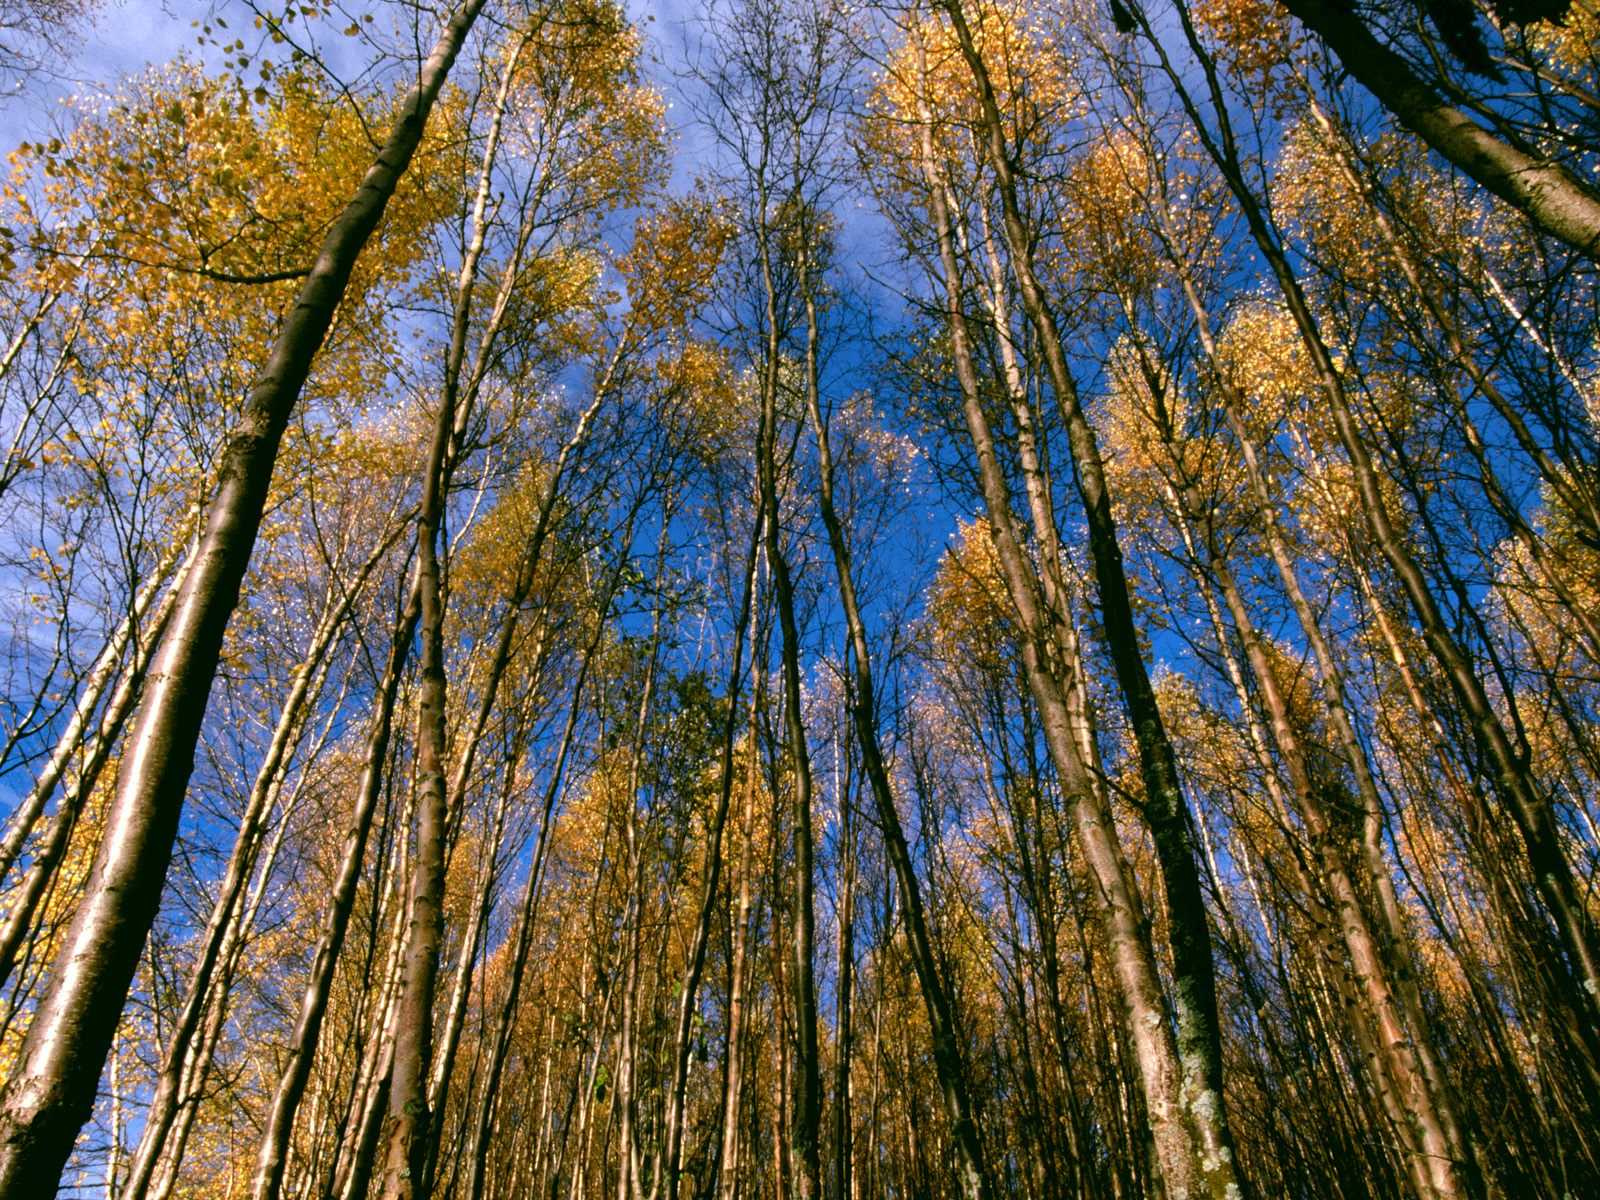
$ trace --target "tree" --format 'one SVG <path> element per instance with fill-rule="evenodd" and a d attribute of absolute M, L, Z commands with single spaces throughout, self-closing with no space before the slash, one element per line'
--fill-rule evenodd
<path fill-rule="evenodd" d="M 482 4 L 477 0 L 454 15 L 428 59 L 383 149 L 327 237 L 245 406 L 243 424 L 233 432 L 219 468 L 217 497 L 208 506 L 204 533 L 151 671 L 156 684 L 142 699 L 108 820 L 109 831 L 94 867 L 87 900 L 78 912 L 0 1104 L 0 1189 L 54 1190 L 79 1128 L 88 1117 L 100 1066 L 109 1050 L 120 1009 L 160 897 L 203 715 L 223 636 L 255 540 L 281 436 L 355 264 L 420 142 L 430 110 Z"/>

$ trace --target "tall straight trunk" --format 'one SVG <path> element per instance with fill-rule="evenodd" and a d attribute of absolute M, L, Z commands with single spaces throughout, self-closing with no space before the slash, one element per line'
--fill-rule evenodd
<path fill-rule="evenodd" d="M 61 947 L 10 1078 L 0 1096 L 0 1195 L 53 1195 L 77 1135 L 93 1109 L 96 1086 L 144 945 L 155 920 L 224 634 L 255 544 L 281 439 L 355 265 L 420 143 L 426 120 L 484 0 L 468 0 L 451 18 L 422 68 L 393 128 L 357 192 L 333 225 L 228 439 L 195 564 L 186 578 L 171 625 L 161 645 L 122 766 L 87 892 Z"/>
<path fill-rule="evenodd" d="M 1036 334 L 1050 383 L 1062 412 L 1084 512 L 1105 640 L 1137 748 L 1145 794 L 1142 810 L 1151 831 L 1162 876 L 1173 959 L 1174 989 L 1183 1104 L 1198 1140 L 1195 1157 L 1204 1188 L 1221 1198 L 1238 1185 L 1222 1089 L 1221 1041 L 1210 936 L 1187 810 L 1172 747 L 1164 727 L 1138 641 L 1128 586 L 1096 435 L 1079 401 L 1055 317 L 1033 263 L 1034 238 L 1023 217 L 1001 115 L 988 69 L 974 42 L 959 0 L 943 0 L 980 96 L 984 150 L 1002 206 L 1004 236 L 1025 315 Z"/>
<path fill-rule="evenodd" d="M 757 716 L 762 700 L 762 675 L 757 671 L 750 711 L 747 766 L 740 831 L 739 888 L 737 905 L 732 918 L 732 938 L 722 1119 L 722 1135 L 717 1192 L 718 1200 L 737 1200 L 741 1183 L 742 1115 L 750 979 L 749 946 L 753 906 L 753 857 L 755 802 L 759 787 L 759 754 L 757 742 Z M 760 661 L 754 645 L 759 642 L 759 633 L 752 629 L 752 661 Z"/>
<path fill-rule="evenodd" d="M 857 597 L 849 547 L 834 501 L 834 467 L 828 433 L 820 405 L 819 345 L 814 284 L 807 270 L 802 281 L 807 327 L 805 399 L 819 454 L 819 507 L 827 533 L 848 634 L 853 672 L 849 704 L 858 747 L 884 837 L 886 851 L 900 891 L 910 951 L 930 1024 L 936 1072 L 960 1167 L 961 1187 L 968 1200 L 986 1200 L 992 1191 L 962 1053 L 955 1012 L 929 931 L 919 882 L 899 816 L 877 728 L 877 704 L 870 645 Z M 848 982 L 842 984 L 842 1004 L 847 1003 Z M 841 971 L 845 967 L 841 942 Z"/>
<path fill-rule="evenodd" d="M 383 1195 L 390 1200 L 408 1200 L 419 1192 L 425 1170 L 428 1140 L 434 1134 L 426 1089 L 431 1065 L 434 996 L 443 931 L 445 847 L 448 817 L 445 778 L 445 716 L 446 690 L 443 639 L 444 601 L 436 543 L 441 515 L 436 508 L 431 520 L 422 520 L 418 541 L 418 589 L 421 594 L 421 647 L 416 726 L 416 843 L 411 867 L 410 912 L 400 998 L 395 1019 L 395 1044 L 388 1103 Z M 434 488 L 442 490 L 442 459 L 449 426 L 441 416 L 442 435 L 436 441 Z"/>
<path fill-rule="evenodd" d="M 772 1023 L 776 1032 L 771 1044 L 775 1063 L 775 1086 L 770 1089 L 771 1103 L 770 1117 L 773 1149 L 771 1156 L 775 1196 L 787 1198 L 791 1193 L 795 1162 L 792 1145 L 793 1123 L 791 1112 L 794 1098 L 793 1069 L 794 1039 L 790 1036 L 791 1022 L 790 1006 L 793 994 L 789 979 L 790 964 L 783 959 L 784 930 L 779 900 L 781 896 L 781 820 L 775 819 L 770 872 L 774 885 L 773 934 L 769 948 L 772 978 Z"/>
<path fill-rule="evenodd" d="M 1066 1100 L 1067 1145 L 1063 1148 L 1069 1159 L 1076 1188 L 1086 1194 L 1094 1194 L 1094 1166 L 1084 1149 L 1089 1143 L 1075 1061 L 1081 1046 L 1070 1030 L 1062 994 L 1059 932 L 1060 908 L 1054 896 L 1052 857 L 1046 823 L 1045 787 L 1037 769 L 1036 757 L 1030 746 L 1028 787 L 1021 803 L 1011 805 L 1012 809 L 1032 808 L 1032 813 L 1017 812 L 1014 825 L 1023 869 L 1025 893 L 1040 943 L 1035 971 L 1043 976 L 1042 984 L 1036 979 L 1036 995 L 1042 995 L 1046 1012 L 1041 1020 L 1056 1051 L 1049 1068 Z M 1035 831 L 1032 854 L 1028 854 L 1026 832 L 1030 818 Z"/>
<path fill-rule="evenodd" d="M 727 694 L 728 712 L 720 750 L 718 797 L 707 829 L 706 876 L 677 1002 L 666 1103 L 663 1151 L 650 1191 L 650 1200 L 677 1200 L 684 1128 L 691 1030 L 717 906 L 723 861 L 723 836 L 735 778 L 734 750 L 739 714 L 739 692 L 744 672 L 744 645 L 751 619 L 756 570 L 766 520 L 777 520 L 758 500 L 741 580 L 741 592 L 734 630 L 734 653 L 729 672 Z"/>
<path fill-rule="evenodd" d="M 854 1056 L 854 916 L 856 861 L 856 837 L 850 781 L 845 778 L 845 766 L 839 762 L 835 769 L 838 790 L 841 854 L 837 924 L 834 1092 L 834 1200 L 849 1200 L 852 1193 L 854 1145 L 851 1084 Z"/>
<path fill-rule="evenodd" d="M 1400 55 L 1376 38 L 1355 10 L 1335 0 L 1282 0 L 1284 8 L 1326 42 L 1347 70 L 1403 124 L 1447 160 L 1528 219 L 1537 228 L 1591 259 L 1600 260 L 1600 193 L 1561 164 L 1530 152 L 1484 127 L 1463 110 L 1450 103 Z"/>
<path fill-rule="evenodd" d="M 632 1200 L 643 1193 L 641 1174 L 643 1167 L 637 1133 L 638 1101 L 635 1065 L 637 1056 L 639 979 L 642 935 L 640 914 L 635 907 L 642 891 L 641 862 L 635 855 L 638 834 L 636 813 L 624 819 L 635 827 L 627 830 L 630 887 L 624 911 L 623 937 L 625 946 L 616 1068 L 613 1089 L 613 1107 L 617 1114 L 618 1132 L 616 1160 L 618 1169 L 615 1193 L 617 1200 Z"/>
<path fill-rule="evenodd" d="M 611 1009 L 617 989 L 606 989 L 604 1000 L 600 1003 L 593 1049 L 586 1072 L 581 1079 L 581 1093 L 576 1130 L 577 1158 L 571 1181 L 570 1196 L 574 1200 L 591 1195 L 587 1175 L 596 1125 L 594 1118 L 594 1109 L 598 1099 L 596 1086 L 608 1036 Z M 581 976 L 583 980 L 580 1005 L 580 1017 L 587 1024 L 590 1015 L 591 961 L 595 950 L 592 944 L 586 953 Z M 595 1191 L 603 1193 L 605 1189 L 603 1178 Z M 611 1117 L 608 1106 L 608 1126 Z"/>
<path fill-rule="evenodd" d="M 386 1145 L 382 1195 L 389 1200 L 410 1200 L 421 1193 L 429 1142 L 436 1133 L 427 1097 L 433 1042 L 433 1006 L 444 927 L 445 853 L 448 818 L 445 773 L 446 687 L 443 636 L 445 602 L 437 544 L 447 481 L 444 465 L 454 414 L 442 407 L 437 426 L 428 487 L 418 531 L 418 586 L 421 602 L 421 652 L 416 719 L 416 841 L 411 870 L 409 919 L 401 991 L 395 1018 L 395 1042 L 386 1121 Z"/>
<path fill-rule="evenodd" d="M 474 720 L 466 734 L 447 793 L 460 798 L 468 781 L 476 751 L 493 710 L 499 688 L 510 665 L 523 608 L 535 586 L 568 465 L 587 443 L 595 418 L 608 398 L 631 338 L 624 333 L 596 384 L 595 394 L 561 448 L 540 496 L 534 528 L 519 560 L 501 624 L 491 652 L 486 680 Z M 447 1018 L 439 1061 L 435 1065 L 427 1103 L 434 1109 L 441 1103 L 449 1080 L 465 1008 L 467 986 L 471 976 L 471 962 L 462 961 Z M 462 273 L 462 285 L 458 293 L 455 353 L 463 352 L 471 270 L 482 250 L 482 225 L 494 145 L 485 154 L 476 210 L 477 234 Z M 514 272 L 507 267 L 486 333 L 484 349 L 467 386 L 469 399 L 481 383 L 489 342 L 503 320 Z M 425 1149 L 424 1192 L 432 1185 L 438 1145 L 430 1138 Z M 510 67 L 501 90 L 494 129 L 497 135 L 509 91 Z M 541 627 L 539 648 L 534 655 L 538 670 L 545 660 L 547 630 Z M 452 436 L 461 429 L 463 413 L 455 414 Z M 525 226 L 517 257 L 530 226 Z M 455 372 L 458 377 L 461 363 L 453 359 Z M 488 915 L 479 908 L 478 924 Z M 637 503 L 629 517 L 630 525 L 637 512 Z"/>
<path fill-rule="evenodd" d="M 762 435 L 758 450 L 758 469 L 763 507 L 773 517 L 765 523 L 766 556 L 773 583 L 779 620 L 784 720 L 793 775 L 792 963 L 796 1029 L 796 1091 L 791 1112 L 794 1189 L 795 1200 L 818 1200 L 820 1193 L 820 1141 L 821 1087 L 817 1030 L 818 1016 L 815 977 L 814 853 L 812 823 L 813 777 L 801 704 L 799 635 L 795 615 L 793 582 L 783 544 L 777 475 L 778 412 L 781 334 L 771 244 L 775 232 L 764 226 L 760 233 L 760 260 L 765 302 L 765 354 L 760 373 L 762 392 Z M 759 201 L 762 214 L 767 211 L 766 195 Z"/>
<path fill-rule="evenodd" d="M 493 170 L 518 58 L 528 39 L 524 38 L 503 71 L 481 164 L 468 237 L 457 278 L 441 393 L 417 521 L 418 584 L 421 600 L 421 649 L 416 717 L 417 828 L 405 970 L 397 1015 L 388 1104 L 383 1194 L 389 1200 L 405 1200 L 428 1193 L 432 1150 L 440 1134 L 429 1087 L 434 1049 L 433 1008 L 444 929 L 444 898 L 452 799 L 459 805 L 482 724 L 472 730 L 463 750 L 456 794 L 452 795 L 446 777 L 446 682 L 443 634 L 446 605 L 440 542 L 461 429 L 470 416 L 492 345 L 502 325 L 523 248 L 533 225 L 526 219 L 481 340 L 477 369 L 465 379 L 473 296 L 486 243 Z M 506 660 L 502 654 L 495 661 L 481 711 L 491 706 Z"/>
<path fill-rule="evenodd" d="M 471 917 L 461 940 L 437 1054 L 428 1083 L 428 1106 L 436 1125 L 434 1135 L 428 1139 L 420 1194 L 432 1195 L 442 1150 L 442 1119 L 467 1014 L 467 1009 L 479 954 L 484 945 L 503 864 L 498 860 L 506 816 L 513 800 L 525 729 L 522 721 L 518 726 L 510 735 L 515 748 L 505 755 L 498 798 L 474 885 Z"/>
<path fill-rule="evenodd" d="M 623 936 L 626 940 L 623 993 L 618 1038 L 618 1058 L 613 1104 L 619 1122 L 617 1200 L 631 1200 L 642 1193 L 641 1158 L 636 1132 L 638 1117 L 637 1075 L 639 1027 L 638 1008 L 641 947 L 645 888 L 644 851 L 641 839 L 639 789 L 648 723 L 653 704 L 661 644 L 661 610 L 658 603 L 653 612 L 649 659 L 629 750 L 628 784 L 625 791 L 627 810 L 622 822 L 629 882 L 623 914 Z"/>
<path fill-rule="evenodd" d="M 923 167 L 944 282 L 945 315 L 965 420 L 975 448 L 992 537 L 1011 601 L 1022 629 L 1021 647 L 1027 680 L 1064 793 L 1070 798 L 1081 844 L 1103 900 L 1107 934 L 1139 1072 L 1140 1086 L 1152 1121 L 1151 1134 L 1168 1191 L 1193 1195 L 1203 1190 L 1223 1200 L 1233 1179 L 1232 1154 L 1208 1153 L 1209 1137 L 1195 1126 L 1194 1117 L 1215 1118 L 1216 1101 L 1185 1094 L 1184 1071 L 1170 1024 L 1140 899 L 1130 875 L 1107 801 L 1084 761 L 1080 731 L 1056 671 L 1061 654 L 1052 637 L 1056 622 L 1042 614 L 1034 577 L 1016 533 L 1009 486 L 1002 471 L 981 396 L 964 309 L 953 224 L 945 196 L 945 183 L 934 158 L 930 114 L 924 112 L 921 131 Z"/>
<path fill-rule="evenodd" d="M 361 774 L 325 923 L 303 996 L 287 1060 L 281 1072 L 260 1144 L 251 1191 L 252 1200 L 278 1200 L 294 1121 L 313 1066 L 337 964 L 353 909 L 367 843 L 387 769 L 394 711 L 420 613 L 420 602 L 414 585 L 410 585 L 404 606 L 397 618 L 386 664 L 374 700 L 372 723 L 364 753 Z"/>
<path fill-rule="evenodd" d="M 883 1189 L 881 1147 L 886 1143 L 883 1129 L 884 1081 L 883 1014 L 886 988 L 878 986 L 873 989 L 872 1022 L 872 1046 L 870 1058 L 870 1098 L 866 1123 L 867 1141 L 873 1152 L 866 1156 L 866 1171 L 861 1190 L 868 1196 L 878 1196 Z M 880 977 L 884 951 L 883 937 L 892 920 L 892 873 L 884 871 L 881 903 L 876 914 L 876 924 L 879 936 L 873 955 L 875 971 Z"/>

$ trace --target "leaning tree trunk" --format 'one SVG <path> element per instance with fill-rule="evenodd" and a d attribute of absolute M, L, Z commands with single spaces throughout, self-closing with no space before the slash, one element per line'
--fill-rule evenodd
<path fill-rule="evenodd" d="M 1168 1190 L 1193 1192 L 1203 1188 L 1226 1197 L 1228 1181 L 1212 1188 L 1206 1175 L 1231 1171 L 1231 1164 L 1215 1158 L 1208 1167 L 1203 1136 L 1194 1128 L 1192 1105 L 1184 1104 L 1182 1064 L 1169 1022 L 1142 904 L 1122 850 L 1107 799 L 1085 756 L 1081 695 L 1061 682 L 1061 673 L 1080 673 L 1074 646 L 1059 645 L 1055 617 L 1042 614 L 1037 584 L 1017 535 L 1009 491 L 984 409 L 962 299 L 954 232 L 943 181 L 934 159 L 929 114 L 923 113 L 922 160 L 943 275 L 946 323 L 966 422 L 977 455 L 980 482 L 1007 591 L 1022 627 L 1021 648 L 1026 677 L 1064 794 L 1069 798 L 1083 851 L 1103 900 L 1103 918 L 1139 1076 L 1139 1087 L 1152 1118 L 1150 1134 Z"/>
<path fill-rule="evenodd" d="M 78 1131 L 92 1113 L 99 1078 L 144 946 L 156 916 L 223 638 L 255 543 L 281 439 L 353 270 L 418 146 L 432 106 L 485 0 L 469 0 L 452 17 L 422 68 L 388 139 L 326 239 L 227 443 L 199 551 L 160 649 L 121 770 L 87 892 L 58 954 L 11 1077 L 0 1096 L 0 1195 L 49 1195 L 55 1192 Z"/>
<path fill-rule="evenodd" d="M 1392 516 L 1342 376 L 1325 341 L 1301 282 L 1274 232 L 1266 203 L 1247 183 L 1214 63 L 1204 50 L 1184 10 L 1186 39 L 1201 68 L 1219 130 L 1214 136 L 1178 73 L 1162 59 L 1195 131 L 1237 202 L 1251 237 L 1271 271 L 1313 367 L 1337 439 L 1352 470 L 1361 523 L 1407 597 L 1424 642 L 1441 671 L 1481 754 L 1492 770 L 1492 782 L 1519 833 L 1539 897 L 1555 928 L 1560 952 L 1549 961 L 1590 1080 L 1600 1083 L 1600 932 L 1565 853 L 1550 798 L 1496 710 L 1468 650 L 1457 637 L 1440 608 L 1422 568 Z"/>
<path fill-rule="evenodd" d="M 1334 0 L 1282 0 L 1283 6 L 1335 50 L 1345 70 L 1371 92 L 1402 124 L 1423 139 L 1432 149 L 1527 218 L 1531 224 L 1589 258 L 1600 261 L 1600 194 L 1558 162 L 1533 155 L 1486 129 L 1465 112 L 1445 100 L 1434 87 L 1420 77 L 1407 60 L 1376 38 L 1350 6 Z"/>

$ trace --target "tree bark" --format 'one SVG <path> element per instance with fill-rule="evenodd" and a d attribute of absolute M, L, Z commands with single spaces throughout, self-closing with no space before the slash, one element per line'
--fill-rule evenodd
<path fill-rule="evenodd" d="M 356 194 L 332 226 L 226 446 L 201 545 L 154 664 L 123 765 L 86 896 L 62 945 L 11 1076 L 0 1096 L 0 1195 L 54 1195 L 78 1131 L 92 1112 L 96 1086 L 149 930 L 155 920 L 223 637 L 253 550 L 283 433 L 357 261 L 421 141 L 426 120 L 484 0 L 469 0 L 450 20 L 424 65 L 394 127 Z"/>
<path fill-rule="evenodd" d="M 379 684 L 358 787 L 325 925 L 305 990 L 288 1058 L 281 1072 L 258 1153 L 251 1193 L 253 1200 L 278 1200 L 294 1121 L 312 1069 L 339 954 L 342 949 L 359 882 L 367 841 L 383 786 L 396 701 L 420 613 L 420 600 L 411 584 L 404 607 L 396 620 L 385 670 Z"/>
<path fill-rule="evenodd" d="M 1406 594 L 1424 641 L 1438 665 L 1485 760 L 1493 769 L 1492 783 L 1518 829 L 1538 893 L 1556 931 L 1560 951 L 1550 962 L 1557 974 L 1567 976 L 1564 1001 L 1571 1009 L 1589 1080 L 1600 1086 L 1600 936 L 1560 841 L 1551 801 L 1534 775 L 1527 753 L 1516 745 L 1494 707 L 1470 655 L 1450 627 L 1417 560 L 1390 513 L 1342 376 L 1323 338 L 1301 283 L 1272 229 L 1264 202 L 1247 184 L 1213 62 L 1204 51 L 1184 9 L 1180 10 L 1189 44 L 1202 69 L 1221 136 L 1213 135 L 1175 70 L 1163 61 L 1197 134 L 1237 202 L 1251 236 L 1270 269 L 1314 369 L 1338 441 L 1353 471 L 1362 525 Z"/>
<path fill-rule="evenodd" d="M 927 924 L 921 890 L 899 815 L 878 734 L 875 685 L 870 648 L 856 593 L 849 546 L 834 501 L 834 466 L 826 423 L 821 412 L 818 352 L 818 334 L 814 285 L 808 271 L 801 280 L 807 322 L 806 403 L 819 453 L 819 505 L 834 562 L 840 602 L 845 615 L 853 670 L 853 686 L 849 701 L 858 747 L 884 837 L 886 852 L 899 887 L 911 955 L 930 1024 L 936 1071 L 960 1166 L 961 1185 L 967 1200 L 986 1200 L 992 1193 L 956 1024 L 956 1016 Z M 847 1003 L 848 986 L 845 982 L 842 1003 Z"/>
<path fill-rule="evenodd" d="M 1239 1185 L 1222 1089 L 1221 1040 L 1209 930 L 1190 829 L 1190 819 L 1172 751 L 1139 646 L 1123 561 L 1096 435 L 1078 399 L 1053 312 L 1033 266 L 1033 238 L 1023 218 L 999 107 L 986 65 L 973 40 L 959 0 L 942 0 L 980 95 L 984 150 L 1002 205 L 1004 235 L 1026 317 L 1036 333 L 1050 383 L 1062 412 L 1088 530 L 1089 546 L 1107 647 L 1137 748 L 1145 793 L 1143 812 L 1151 831 L 1166 893 L 1166 907 L 1173 958 L 1174 989 L 1183 1104 L 1197 1140 L 1194 1160 L 1205 1189 L 1220 1198 Z"/>
<path fill-rule="evenodd" d="M 945 183 L 935 164 L 929 114 L 923 114 L 923 169 L 944 278 L 946 319 L 966 423 L 975 448 L 991 533 L 1009 593 L 1023 632 L 1021 648 L 1028 683 L 1064 793 L 1070 798 L 1081 843 L 1103 897 L 1106 928 L 1152 1126 L 1152 1133 L 1166 1187 L 1174 1193 L 1210 1190 L 1207 1174 L 1232 1174 L 1231 1161 L 1215 1158 L 1213 1171 L 1206 1170 L 1199 1133 L 1190 1125 L 1191 1104 L 1186 1105 L 1177 1045 L 1173 1040 L 1140 899 L 1129 873 L 1108 805 L 1086 766 L 1067 698 L 1054 670 L 1057 650 L 1051 643 L 1052 624 L 1041 612 L 1034 579 L 1016 535 L 1010 496 L 982 401 L 962 299 L 953 225 L 945 197 Z M 1227 1196 L 1225 1182 L 1213 1190 L 1220 1200 Z"/>
<path fill-rule="evenodd" d="M 1282 0 L 1283 7 L 1333 48 L 1344 67 L 1403 124 L 1447 160 L 1527 218 L 1536 227 L 1590 259 L 1600 261 L 1600 195 L 1560 163 L 1535 156 L 1484 128 L 1465 112 L 1446 101 L 1403 57 L 1379 41 L 1352 9 L 1333 0 Z"/>
<path fill-rule="evenodd" d="M 791 934 L 796 1040 L 796 1089 L 791 1110 L 794 1195 L 797 1200 L 817 1200 L 820 1192 L 820 1138 L 821 1084 L 818 1055 L 815 971 L 814 855 L 812 821 L 813 778 L 801 704 L 799 634 L 795 616 L 793 583 L 783 543 L 777 480 L 778 404 L 781 338 L 772 256 L 773 229 L 765 223 L 769 200 L 763 179 L 758 204 L 763 215 L 759 251 L 765 306 L 765 348 L 760 370 L 763 422 L 757 464 L 763 507 L 771 517 L 765 524 L 765 552 L 774 587 L 779 620 L 784 719 L 794 788 L 791 816 L 793 842 Z"/>

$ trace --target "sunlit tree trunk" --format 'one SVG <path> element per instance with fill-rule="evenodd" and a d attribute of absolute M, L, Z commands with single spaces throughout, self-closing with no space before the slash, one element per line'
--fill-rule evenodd
<path fill-rule="evenodd" d="M 793 583 L 783 542 L 778 485 L 777 445 L 779 437 L 778 404 L 781 338 L 772 244 L 780 231 L 765 227 L 763 214 L 759 253 L 765 305 L 764 356 L 759 368 L 762 409 L 762 434 L 758 447 L 758 468 L 763 508 L 774 517 L 765 523 L 765 553 L 774 588 L 779 625 L 784 719 L 793 778 L 792 830 L 793 844 L 791 933 L 796 1042 L 796 1084 L 792 1115 L 794 1194 L 798 1200 L 817 1200 L 820 1194 L 820 1136 L 821 1086 L 817 1032 L 818 1017 L 815 978 L 814 853 L 812 823 L 813 777 L 801 703 L 799 630 L 796 622 Z M 765 215 L 771 202 L 763 178 L 757 207 Z"/>
<path fill-rule="evenodd" d="M 49 1194 L 55 1190 L 79 1129 L 92 1111 L 95 1089 L 143 946 L 157 913 L 202 722 L 224 635 L 256 539 L 281 438 L 355 265 L 420 143 L 426 118 L 485 0 L 469 0 L 448 22 L 361 187 L 331 228 L 227 444 L 194 566 L 185 578 L 175 613 L 157 655 L 120 773 L 86 897 L 78 910 L 0 1101 L 0 1194 Z"/>
<path fill-rule="evenodd" d="M 852 1083 L 855 1042 L 854 1020 L 855 940 L 854 917 L 857 851 L 851 783 L 840 752 L 835 767 L 839 820 L 839 854 L 841 859 L 838 881 L 834 1040 L 834 1200 L 850 1200 L 854 1182 L 854 1137 Z M 843 734 L 836 733 L 836 746 Z"/>
<path fill-rule="evenodd" d="M 754 852 L 756 801 L 760 786 L 760 756 L 758 740 L 758 715 L 765 701 L 764 673 L 757 669 L 753 685 L 746 747 L 747 763 L 741 819 L 738 900 L 733 919 L 722 1122 L 722 1140 L 717 1194 L 721 1200 L 738 1200 L 742 1179 L 744 1073 L 751 967 L 749 946 L 754 898 Z M 759 614 L 751 623 L 751 662 L 760 663 L 761 625 Z"/>
<path fill-rule="evenodd" d="M 965 315 L 953 225 L 945 195 L 946 184 L 935 163 L 927 116 L 921 131 L 924 176 L 943 275 L 946 323 L 967 426 L 975 448 L 992 537 L 1010 596 L 1023 628 L 1022 651 L 1029 685 L 1063 789 L 1070 799 L 1082 846 L 1104 897 L 1107 928 L 1127 1016 L 1166 1186 L 1172 1193 L 1204 1187 L 1207 1174 L 1232 1174 L 1231 1163 L 1218 1157 L 1203 1166 L 1198 1132 L 1190 1124 L 1191 1103 L 1186 1103 L 1178 1048 L 1173 1039 L 1138 896 L 1129 874 L 1108 809 L 1086 766 L 1061 685 L 1050 669 L 1053 656 L 1032 573 L 1017 541 L 1009 491 L 982 403 Z M 1219 1199 L 1226 1193 L 1224 1184 L 1215 1190 Z M 1216 1115 L 1208 1103 L 1205 1114 Z"/>
<path fill-rule="evenodd" d="M 1055 319 L 1033 265 L 1033 238 L 1022 215 L 1001 116 L 985 62 L 973 41 L 959 0 L 944 4 L 980 94 L 984 149 L 1002 205 L 1004 236 L 1025 315 L 1035 331 L 1053 391 L 1063 415 L 1085 517 L 1106 642 L 1138 751 L 1145 792 L 1144 810 L 1162 871 L 1173 958 L 1177 1032 L 1184 1109 L 1198 1140 L 1193 1152 L 1198 1185 L 1219 1197 L 1238 1185 L 1222 1090 L 1221 1042 L 1209 930 L 1189 829 L 1189 817 L 1171 744 L 1165 731 L 1139 645 L 1097 438 L 1078 399 Z"/>
<path fill-rule="evenodd" d="M 1402 123 L 1446 159 L 1528 219 L 1537 228 L 1592 259 L 1600 259 L 1600 194 L 1559 163 L 1533 154 L 1492 132 L 1443 97 L 1404 58 L 1378 40 L 1355 11 L 1332 0 L 1281 0 L 1285 9 L 1320 36 L 1338 56 L 1341 64 Z"/>

